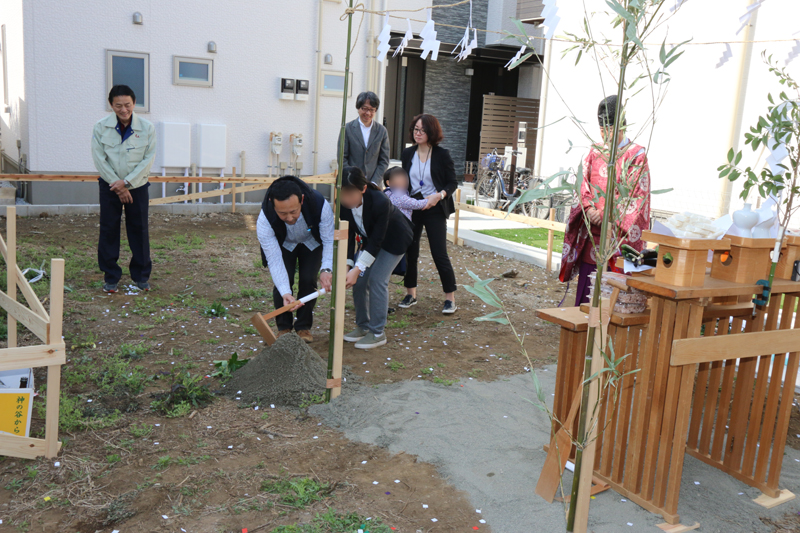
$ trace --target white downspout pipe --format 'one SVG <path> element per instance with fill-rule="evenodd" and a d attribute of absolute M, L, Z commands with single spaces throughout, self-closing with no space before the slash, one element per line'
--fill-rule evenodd
<path fill-rule="evenodd" d="M 544 72 L 542 73 L 541 80 L 542 85 L 540 97 L 538 119 L 538 125 L 536 134 L 535 161 L 534 177 L 540 177 L 541 173 L 543 153 L 543 147 L 545 132 L 547 103 L 550 81 L 550 70 L 552 51 L 552 38 L 545 41 L 545 59 Z"/>
<path fill-rule="evenodd" d="M 317 69 L 314 102 L 314 132 L 313 155 L 313 175 L 318 175 L 319 136 L 320 112 L 320 96 L 322 81 L 322 42 L 323 20 L 323 10 L 324 0 L 319 0 L 318 5 L 318 15 L 316 55 L 317 55 L 316 62 Z"/>
<path fill-rule="evenodd" d="M 376 92 L 383 103 L 385 99 L 385 88 L 386 70 L 387 70 L 385 62 L 383 63 L 378 62 L 377 83 Z M 379 124 L 383 124 L 383 104 L 379 108 L 375 118 Z M 382 12 L 387 14 L 388 4 L 388 0 L 382 0 Z M 382 28 L 388 21 L 388 15 L 384 14 L 382 22 Z M 387 56 L 387 62 L 388 60 L 388 54 Z"/>
<path fill-rule="evenodd" d="M 373 45 L 375 40 L 374 27 L 374 17 L 373 13 L 368 13 L 368 26 L 366 34 L 366 85 L 365 90 L 374 91 L 374 77 L 375 65 L 374 67 L 375 55 L 373 52 Z M 370 4 L 369 10 L 374 12 L 374 0 L 370 0 Z"/>
<path fill-rule="evenodd" d="M 744 109 L 747 92 L 748 79 L 753 48 L 753 43 L 758 13 L 758 8 L 752 14 L 749 23 L 746 27 L 743 39 L 743 49 L 740 58 L 736 90 L 734 96 L 734 103 L 728 145 L 737 153 L 740 142 Z M 720 217 L 729 213 L 730 209 L 733 182 L 727 179 L 722 179 L 719 201 L 716 216 Z M 749 5 L 755 4 L 758 0 L 750 0 Z"/>

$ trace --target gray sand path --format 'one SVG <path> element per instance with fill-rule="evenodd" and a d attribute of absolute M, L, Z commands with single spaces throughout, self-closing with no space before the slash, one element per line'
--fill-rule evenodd
<path fill-rule="evenodd" d="M 549 425 L 546 415 L 526 400 L 535 398 L 531 376 L 524 374 L 489 383 L 470 380 L 448 387 L 423 381 L 412 381 L 376 387 L 354 386 L 331 404 L 314 406 L 310 411 L 329 425 L 342 430 L 351 439 L 384 447 L 395 453 L 404 452 L 417 455 L 421 460 L 432 463 L 458 488 L 465 491 L 495 533 L 528 533 L 564 531 L 563 506 L 558 503 L 548 504 L 536 495 L 534 489 L 545 458 L 542 447 L 548 439 Z M 682 524 L 700 523 L 702 532 L 749 533 L 772 531 L 758 517 L 777 518 L 800 509 L 798 499 L 768 511 L 752 502 L 761 492 L 686 455 L 679 508 Z M 659 532 L 655 525 L 664 521 L 610 490 L 597 496 L 590 508 L 590 531 L 620 533 L 647 531 Z M 781 481 L 781 487 L 800 494 L 800 452 L 787 447 Z M 549 403 L 554 390 L 555 366 L 537 370 Z M 572 483 L 568 472 L 564 483 Z"/>

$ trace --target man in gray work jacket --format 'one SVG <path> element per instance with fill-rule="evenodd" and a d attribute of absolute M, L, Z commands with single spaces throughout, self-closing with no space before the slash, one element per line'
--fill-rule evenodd
<path fill-rule="evenodd" d="M 124 208 L 128 241 L 132 256 L 129 267 L 132 280 L 142 290 L 150 290 L 149 279 L 152 268 L 150 255 L 148 226 L 149 186 L 148 178 L 156 152 L 156 137 L 154 125 L 134 113 L 135 95 L 130 86 L 118 85 L 111 89 L 108 99 L 114 112 L 96 123 L 93 130 L 91 145 L 94 162 L 99 174 L 100 232 L 98 246 L 98 262 L 100 270 L 104 272 L 104 292 L 115 293 L 123 271 L 117 263 L 119 258 L 121 217 Z"/>
<path fill-rule="evenodd" d="M 383 189 L 383 174 L 387 170 L 390 160 L 390 151 L 388 133 L 385 127 L 374 120 L 381 101 L 375 93 L 367 91 L 358 95 L 356 102 L 359 117 L 345 125 L 344 167 L 352 166 L 360 168 L 368 179 Z"/>

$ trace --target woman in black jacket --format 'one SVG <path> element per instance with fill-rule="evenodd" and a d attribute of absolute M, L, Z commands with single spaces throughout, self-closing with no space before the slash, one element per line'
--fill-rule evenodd
<path fill-rule="evenodd" d="M 403 257 L 413 238 L 413 228 L 405 216 L 394 207 L 386 195 L 373 183 L 367 180 L 362 170 L 356 167 L 345 167 L 342 172 L 341 205 L 341 219 L 349 221 L 347 288 L 353 287 L 353 294 L 356 313 L 356 329 L 344 336 L 344 340 L 356 343 L 355 348 L 366 349 L 376 348 L 387 343 L 384 329 L 387 318 L 389 299 L 389 282 L 392 272 Z"/>
<path fill-rule="evenodd" d="M 402 308 L 409 308 L 417 303 L 416 293 L 420 239 L 423 229 L 426 230 L 432 256 L 440 278 L 445 298 L 443 314 L 453 314 L 457 308 L 454 297 L 456 286 L 455 275 L 447 251 L 447 219 L 455 211 L 453 197 L 458 185 L 453 162 L 448 150 L 438 146 L 444 136 L 439 122 L 434 116 L 427 114 L 420 114 L 413 119 L 410 132 L 415 144 L 402 152 L 401 158 L 403 167 L 409 175 L 409 194 L 418 199 L 428 199 L 430 207 L 425 210 L 414 211 L 412 217 L 414 228 L 414 238 L 407 254 L 407 267 L 404 284 L 407 290 L 407 294 L 398 306 Z"/>

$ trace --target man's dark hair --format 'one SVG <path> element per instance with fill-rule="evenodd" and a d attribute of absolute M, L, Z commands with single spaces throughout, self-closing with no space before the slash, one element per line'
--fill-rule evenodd
<path fill-rule="evenodd" d="M 359 109 L 364 106 L 368 102 L 373 107 L 377 110 L 380 105 L 380 99 L 374 92 L 366 91 L 359 94 L 356 101 L 356 108 Z"/>
<path fill-rule="evenodd" d="M 110 91 L 108 97 L 109 104 L 113 104 L 114 97 L 121 96 L 130 96 L 135 105 L 136 100 L 135 93 L 129 86 L 125 85 L 114 85 Z"/>
<path fill-rule="evenodd" d="M 598 107 L 598 119 L 600 127 L 605 128 L 613 127 L 616 123 L 617 118 L 616 115 L 617 109 L 616 111 L 618 100 L 617 95 L 610 95 L 601 101 Z M 622 126 L 626 126 L 626 121 L 623 114 Z"/>
<path fill-rule="evenodd" d="M 303 194 L 298 184 L 292 180 L 282 178 L 277 180 L 270 186 L 269 191 L 270 200 L 274 203 L 275 200 L 282 201 L 289 199 L 292 195 L 297 196 L 298 200 L 302 202 Z"/>

